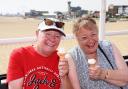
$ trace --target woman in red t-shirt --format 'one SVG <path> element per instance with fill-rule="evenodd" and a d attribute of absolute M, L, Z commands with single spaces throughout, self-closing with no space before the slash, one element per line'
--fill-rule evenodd
<path fill-rule="evenodd" d="M 38 27 L 38 30 L 36 31 L 37 43 L 36 45 L 18 48 L 14 50 L 13 51 L 10 56 L 9 66 L 8 67 L 7 80 L 9 85 L 9 89 L 60 89 L 61 80 L 60 77 L 58 69 L 59 57 L 57 54 L 57 49 L 61 40 L 62 36 L 65 36 L 65 34 L 63 30 L 64 23 L 62 22 L 54 21 L 50 19 L 44 19 L 43 22 L 40 23 Z M 67 70 L 62 71 L 64 72 L 65 75 L 68 71 L 68 68 L 64 68 L 65 66 L 62 67 Z M 63 80 L 67 81 L 65 77 L 63 75 L 62 80 Z M 68 64 L 66 61 L 62 61 L 64 62 Z M 63 83 L 65 81 L 62 81 L 62 85 Z M 66 84 L 65 82 L 64 84 Z M 69 89 L 68 87 L 67 89 Z M 63 88 L 63 85 L 62 86 Z"/>

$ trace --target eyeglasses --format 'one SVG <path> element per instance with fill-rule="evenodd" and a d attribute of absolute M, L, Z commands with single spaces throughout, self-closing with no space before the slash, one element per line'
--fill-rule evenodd
<path fill-rule="evenodd" d="M 54 21 L 50 19 L 44 19 L 45 24 L 49 26 L 56 24 L 54 25 L 59 28 L 63 28 L 63 27 L 65 23 L 57 21 Z"/>

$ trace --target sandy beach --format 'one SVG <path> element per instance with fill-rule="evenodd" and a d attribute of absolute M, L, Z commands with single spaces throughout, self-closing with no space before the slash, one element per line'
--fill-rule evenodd
<path fill-rule="evenodd" d="M 24 19 L 21 17 L 0 17 L 0 39 L 7 38 L 15 38 L 24 37 L 35 36 L 35 32 L 37 29 L 38 23 L 42 21 L 37 19 L 32 18 Z M 15 48 L 32 44 L 35 44 L 33 43 L 17 43 L 19 44 L 14 44 L 0 45 L 0 74 L 6 73 L 7 72 L 7 68 L 9 59 L 9 55 L 13 48 Z M 128 54 L 128 46 L 127 48 L 128 43 L 127 38 L 128 40 L 128 35 L 121 35 L 117 36 L 105 36 L 106 40 L 109 40 L 116 44 L 119 49 L 120 50 L 122 55 L 124 55 Z M 128 21 L 118 21 L 116 22 L 110 22 L 106 23 L 106 32 L 115 31 L 128 30 Z M 63 47 L 67 50 L 66 51 L 77 44 L 78 43 L 74 40 L 63 40 L 60 45 L 59 47 Z M 72 26 L 73 22 L 71 21 L 65 21 L 66 23 L 64 28 L 66 33 L 68 33 L 66 34 L 72 33 Z"/>

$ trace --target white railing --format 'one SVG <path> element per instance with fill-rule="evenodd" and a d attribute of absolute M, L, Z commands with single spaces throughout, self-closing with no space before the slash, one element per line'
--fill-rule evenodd
<path fill-rule="evenodd" d="M 0 45 L 12 44 L 21 43 L 35 42 L 36 41 L 36 37 L 23 37 L 21 38 L 10 38 L 0 39 Z"/>
<path fill-rule="evenodd" d="M 36 37 L 32 36 L 34 37 L 29 37 L 15 38 L 10 38 L 0 39 L 0 45 L 4 45 L 13 44 L 15 44 L 19 43 L 17 44 L 21 43 L 25 43 L 36 42 Z M 106 32 L 105 35 L 108 36 L 121 35 L 127 35 L 128 34 L 128 30 L 124 30 L 120 31 L 116 31 L 110 32 Z M 67 40 L 74 39 L 74 38 L 73 34 L 67 34 L 67 36 L 62 40 Z M 124 61 L 128 62 L 128 58 L 127 60 Z"/>
<path fill-rule="evenodd" d="M 36 37 L 34 35 L 33 37 L 29 37 L 15 38 L 8 38 L 0 39 L 0 45 L 12 44 L 23 43 L 36 42 Z M 74 38 L 73 34 L 67 34 L 66 37 L 63 38 L 63 40 L 67 40 L 74 39 Z"/>
<path fill-rule="evenodd" d="M 128 29 L 126 30 L 116 31 L 106 32 L 106 36 L 110 36 L 119 35 L 128 35 Z"/>
<path fill-rule="evenodd" d="M 15 38 L 10 38 L 0 39 L 0 45 L 12 44 L 21 43 L 34 42 L 36 42 L 36 37 L 32 36 L 34 37 L 29 37 Z M 128 34 L 128 30 L 124 30 L 120 31 L 116 31 L 108 32 L 105 33 L 107 37 L 108 36 L 121 35 L 127 35 Z M 63 39 L 66 40 L 74 39 L 74 38 L 73 34 L 67 34 L 67 36 Z"/>

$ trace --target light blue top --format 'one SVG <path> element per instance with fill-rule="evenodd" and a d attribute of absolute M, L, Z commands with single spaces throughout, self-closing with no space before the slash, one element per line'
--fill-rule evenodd
<path fill-rule="evenodd" d="M 71 55 L 76 66 L 76 69 L 78 77 L 80 83 L 81 89 L 120 89 L 120 87 L 118 87 L 109 83 L 105 82 L 107 81 L 99 80 L 92 80 L 89 78 L 88 71 L 88 67 L 87 58 L 85 54 L 83 52 L 79 46 L 74 47 L 73 49 L 69 50 L 69 52 Z M 100 41 L 99 44 L 100 46 L 104 51 L 107 56 L 111 62 L 113 66 L 116 69 L 117 68 L 115 63 L 115 59 L 113 55 L 111 43 L 107 41 Z M 112 69 L 111 65 L 109 63 L 104 55 L 100 50 L 98 47 L 97 51 L 97 55 L 99 63 L 99 65 L 103 68 L 108 69 Z M 128 89 L 128 88 L 124 88 L 127 89 Z"/>

